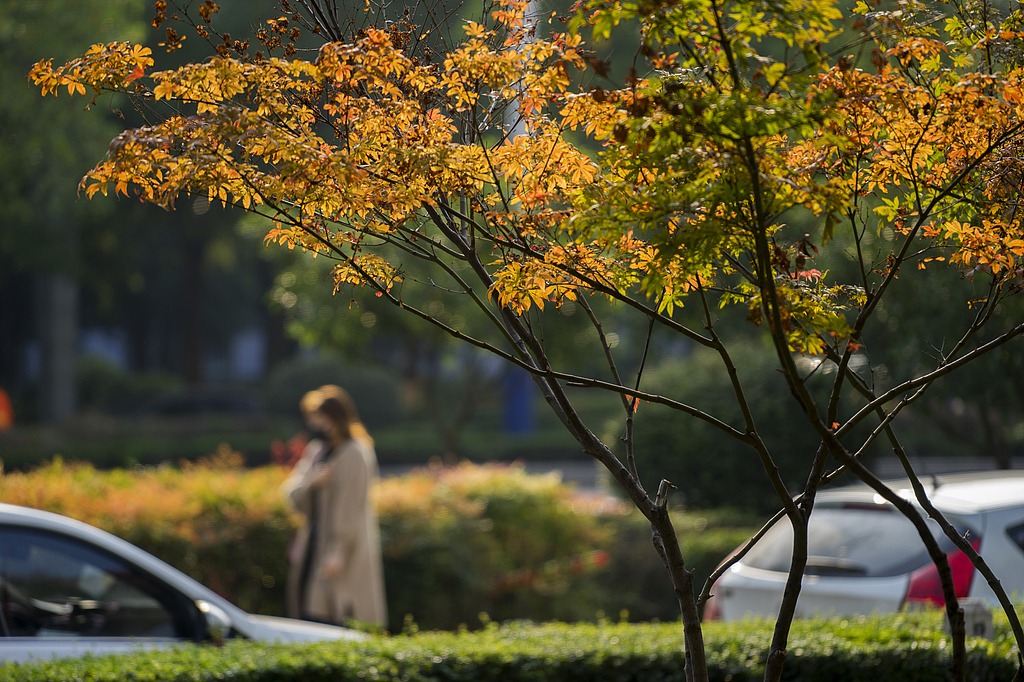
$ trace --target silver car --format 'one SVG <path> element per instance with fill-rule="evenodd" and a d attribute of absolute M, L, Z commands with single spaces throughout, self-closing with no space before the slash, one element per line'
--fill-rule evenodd
<path fill-rule="evenodd" d="M 365 634 L 344 628 L 282 618 L 249 614 L 189 577 L 138 547 L 93 526 L 53 513 L 0 503 L 0 663 L 120 652 L 142 648 L 168 647 L 185 642 L 206 642 L 238 637 L 261 641 L 300 642 L 364 638 Z"/>
<path fill-rule="evenodd" d="M 890 613 L 918 604 L 944 605 L 939 577 L 915 528 L 901 513 L 866 486 L 860 485 L 819 492 L 808 530 L 808 562 L 797 607 L 797 616 Z M 1024 595 L 1024 472 L 990 472 L 929 477 L 925 480 L 931 502 L 976 548 L 1001 581 L 1011 597 Z M 791 561 L 792 529 L 784 518 L 718 580 L 705 610 L 705 620 L 734 620 L 752 616 L 774 616 L 779 609 Z M 995 595 L 964 554 L 953 546 L 934 522 L 929 522 L 948 556 L 957 598 L 971 598 L 997 606 Z M 902 497 L 915 502 L 913 491 L 896 483 L 891 485 Z"/>

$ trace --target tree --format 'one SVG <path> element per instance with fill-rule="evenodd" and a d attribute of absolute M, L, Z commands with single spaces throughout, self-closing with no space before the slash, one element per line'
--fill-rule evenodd
<path fill-rule="evenodd" d="M 685 635 L 688 679 L 707 680 L 699 611 L 713 584 L 694 585 L 669 516 L 671 482 L 645 490 L 631 449 L 646 403 L 662 405 L 748 446 L 751 466 L 762 469 L 781 509 L 770 523 L 784 519 L 794 530 L 792 570 L 767 657 L 766 679 L 780 679 L 807 552 L 807 527 L 817 490 L 845 470 L 866 482 L 914 523 L 944 582 L 955 679 L 965 679 L 963 624 L 945 560 L 920 511 L 874 476 L 859 456 L 880 443 L 902 460 L 920 503 L 990 582 L 998 584 L 983 559 L 932 507 L 901 445 L 902 413 L 930 389 L 1022 335 L 1023 321 L 995 314 L 1020 287 L 1024 237 L 1016 205 L 1021 191 L 1024 100 L 1017 13 L 1005 18 L 984 2 L 857 4 L 854 23 L 841 35 L 834 3 L 688 0 L 667 4 L 588 0 L 565 34 L 528 17 L 525 1 L 490 2 L 453 45 L 409 21 L 346 23 L 334 3 L 302 2 L 304 10 L 269 20 L 259 52 L 226 39 L 211 60 L 153 73 L 150 50 L 126 43 L 101 44 L 62 66 L 40 61 L 30 75 L 44 94 L 120 92 L 165 108 L 148 125 L 124 131 L 81 183 L 84 194 L 128 194 L 171 209 L 186 194 L 205 196 L 267 216 L 267 243 L 308 250 L 333 260 L 333 287 L 368 286 L 379 298 L 531 373 L 549 405 L 584 451 L 600 461 L 646 518 L 677 595 Z M 969 299 L 947 302 L 969 311 L 961 325 L 932 330 L 943 343 L 919 348 L 929 367 L 890 367 L 886 377 L 873 373 L 877 317 L 883 303 L 907 283 L 952 268 L 975 283 Z M 730 349 L 760 335 L 778 363 L 778 396 L 813 437 L 801 491 L 788 489 Z M 644 386 L 650 341 L 664 336 L 707 349 L 718 357 L 721 380 L 731 386 L 740 417 L 733 421 Z M 595 87 L 569 73 L 605 70 L 585 49 L 583 35 L 600 42 L 628 20 L 640 21 L 642 46 L 634 71 L 620 88 Z M 538 313 L 570 302 L 582 309 L 595 333 L 577 352 L 605 358 L 602 372 L 568 372 L 547 353 L 558 320 Z M 579 391 L 604 391 L 621 405 L 622 456 L 600 439 L 574 406 Z M 420 286 L 473 305 L 491 322 L 489 332 L 474 333 L 416 307 L 407 292 Z M 646 337 L 618 339 L 591 302 L 607 297 L 645 323 Z M 294 56 L 297 26 L 323 38 L 312 60 Z M 827 391 L 809 389 L 806 355 L 829 364 Z M 208 34 L 215 5 L 206 1 L 192 25 Z M 1000 596 L 1020 646 L 1024 633 L 1007 597 Z M 428 264 L 430 276 L 417 277 L 406 262 Z M 601 147 L 590 154 L 583 137 Z"/>
<path fill-rule="evenodd" d="M 430 323 L 410 315 L 367 289 L 355 288 L 337 295 L 323 283 L 331 279 L 332 263 L 324 258 L 299 258 L 280 271 L 273 297 L 284 311 L 288 332 L 303 343 L 315 348 L 338 350 L 352 363 L 372 363 L 390 370 L 403 381 L 403 404 L 408 416 L 428 416 L 445 458 L 467 456 L 461 445 L 463 433 L 480 417 L 480 407 L 488 401 L 502 409 L 506 430 L 521 434 L 530 430 L 536 392 L 531 390 L 529 376 L 490 357 L 485 351 L 462 344 Z M 430 319 L 459 328 L 469 335 L 485 334 L 490 323 L 470 301 L 444 295 L 431 287 L 404 288 L 403 302 L 430 313 Z M 588 333 L 588 323 L 572 304 L 543 312 L 544 317 L 557 316 L 558 337 L 548 339 L 547 352 L 563 366 L 570 362 L 574 372 L 592 371 L 594 366 L 575 352 L 576 337 Z M 429 266 L 408 262 L 404 264 L 406 278 L 425 279 L 431 276 Z"/>
<path fill-rule="evenodd" d="M 402 379 L 402 407 L 410 414 L 425 413 L 429 418 L 445 459 L 459 457 L 461 434 L 486 396 L 499 388 L 498 372 L 488 369 L 484 352 L 451 342 L 450 338 L 431 324 L 406 314 L 386 301 L 378 300 L 371 292 L 359 290 L 345 293 L 343 306 L 334 299 L 334 293 L 323 284 L 332 279 L 332 265 L 322 260 L 302 259 L 280 273 L 275 296 L 294 304 L 286 311 L 289 333 L 312 347 L 338 349 L 351 361 L 374 364 L 388 369 Z M 476 312 L 466 304 L 456 307 L 427 291 L 429 299 L 412 301 L 406 294 L 406 303 L 430 312 L 432 318 L 467 327 L 473 323 L 465 317 Z M 305 305 L 293 305 L 301 300 Z"/>
<path fill-rule="evenodd" d="M 98 406 L 88 401 L 96 395 L 80 354 L 91 332 L 101 331 L 122 344 L 115 346 L 129 371 L 191 372 L 193 382 L 214 353 L 228 354 L 229 345 L 242 324 L 254 326 L 264 317 L 262 296 L 273 275 L 260 277 L 251 262 L 266 252 L 259 240 L 234 239 L 233 225 L 243 213 L 206 209 L 205 200 L 189 205 L 193 210 L 173 214 L 135 202 L 87 202 L 76 196 L 75 184 L 83 169 L 106 150 L 110 138 L 127 125 L 142 123 L 125 97 L 102 97 L 87 115 L 58 101 L 42 101 L 24 76 L 33 63 L 45 55 L 66 59 L 80 53 L 96 40 L 134 39 L 157 43 L 147 32 L 146 4 L 133 0 L 66 2 L 4 0 L 0 5 L 0 81 L 6 94 L 0 104 L 0 135 L 5 153 L 0 160 L 0 194 L 5 208 L 0 247 L 0 382 L 11 394 L 19 425 L 39 420 L 54 422 Z M 245 24 L 254 22 L 251 5 L 246 4 L 230 16 L 232 32 L 242 37 Z M 177 58 L 203 59 L 205 51 L 199 46 L 194 51 L 178 51 Z M 102 409 L 126 409 L 124 405 L 104 404 Z M 195 293 L 190 301 L 182 292 Z"/>
<path fill-rule="evenodd" d="M 1023 397 L 1017 387 L 1001 378 L 1019 376 L 1022 359 L 1014 346 L 1005 346 L 976 361 L 970 372 L 960 373 L 954 381 L 939 383 L 906 413 L 907 422 L 916 422 L 913 429 L 907 428 L 906 448 L 908 452 L 924 455 L 972 456 L 1004 469 L 1012 468 L 1012 458 L 1021 454 L 1020 429 Z M 885 362 L 905 376 L 911 373 L 908 369 L 917 366 L 916 372 L 925 371 L 929 357 L 920 354 L 923 338 L 908 339 L 904 331 L 908 322 L 919 316 L 923 320 L 909 329 L 932 329 L 931 344 L 940 348 L 942 340 L 934 331 L 965 323 L 964 315 L 972 312 L 969 308 L 947 306 L 948 299 L 963 300 L 975 297 L 977 283 L 950 271 L 934 273 L 930 278 L 901 282 L 900 296 L 887 299 L 880 308 L 880 323 L 872 337 L 872 345 L 886 348 L 889 358 Z M 1021 319 L 1021 297 L 1016 297 L 1004 302 L 994 314 L 1004 318 L 991 325 L 995 328 L 1004 328 L 1015 319 Z"/>
<path fill-rule="evenodd" d="M 89 278 L 93 260 L 85 255 L 94 237 L 102 231 L 111 207 L 77 202 L 72 185 L 82 166 L 103 152 L 104 140 L 118 131 L 112 118 L 85 118 L 78 112 L 58 106 L 42 106 L 23 78 L 27 69 L 44 54 L 71 57 L 99 39 L 141 37 L 143 27 L 141 7 L 128 0 L 105 2 L 87 0 L 70 9 L 63 3 L 47 1 L 28 3 L 5 0 L 0 3 L 0 84 L 5 94 L 0 106 L 0 141 L 5 151 L 0 160 L 0 199 L 5 207 L 4 227 L 0 234 L 0 314 L 4 322 L 0 343 L 0 384 L 11 391 L 21 418 L 38 413 L 44 420 L 61 421 L 75 408 L 74 379 L 79 283 Z M 39 342 L 39 376 L 34 410 L 25 404 L 24 349 L 29 338 Z M 55 130 L 65 131 L 68 135 L 54 135 Z"/>

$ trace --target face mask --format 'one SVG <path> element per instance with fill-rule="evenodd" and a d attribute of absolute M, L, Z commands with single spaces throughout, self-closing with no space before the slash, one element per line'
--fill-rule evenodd
<path fill-rule="evenodd" d="M 327 441 L 327 435 L 323 430 L 315 429 L 310 431 L 308 437 L 310 441 L 317 440 L 325 442 Z"/>

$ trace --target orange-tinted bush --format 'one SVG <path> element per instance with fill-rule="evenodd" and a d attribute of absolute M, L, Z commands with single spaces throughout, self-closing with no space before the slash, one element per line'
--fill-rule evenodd
<path fill-rule="evenodd" d="M 606 497 L 580 494 L 562 483 L 556 474 L 530 475 L 517 466 L 463 464 L 455 467 L 438 467 L 419 470 L 402 477 L 383 481 L 377 491 L 385 559 L 385 571 L 392 617 L 410 613 L 421 627 L 455 628 L 461 624 L 477 626 L 483 613 L 490 619 L 578 620 L 595 618 L 608 604 L 601 580 L 614 540 L 607 516 L 625 514 L 625 506 Z"/>

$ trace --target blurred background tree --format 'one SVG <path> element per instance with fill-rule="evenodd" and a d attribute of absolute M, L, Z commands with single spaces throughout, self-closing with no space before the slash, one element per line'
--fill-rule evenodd
<path fill-rule="evenodd" d="M 145 412 L 158 415 L 264 410 L 287 417 L 267 432 L 252 433 L 242 449 L 265 457 L 270 440 L 298 427 L 292 398 L 324 376 L 365 388 L 367 411 L 381 432 L 401 423 L 403 432 L 384 436 L 382 456 L 418 460 L 430 456 L 575 456 L 576 448 L 532 401 L 536 398 L 529 382 L 396 311 L 363 292 L 346 291 L 332 299 L 320 288 L 328 263 L 265 247 L 240 216 L 198 199 L 174 214 L 127 201 L 79 202 L 74 185 L 118 129 L 138 123 L 145 114 L 114 98 L 100 99 L 88 115 L 38 95 L 24 80 L 30 65 L 42 56 L 69 57 L 95 41 L 142 38 L 158 52 L 167 35 L 148 26 L 153 5 L 145 0 L 86 1 L 69 5 L 50 0 L 27 3 L 0 0 L 0 78 L 6 93 L 0 105 L 0 132 L 6 153 L 0 160 L 0 191 L 6 208 L 0 233 L 0 386 L 12 395 L 18 425 L 59 424 L 86 413 L 121 420 Z M 1024 447 L 1021 392 L 1015 381 L 1021 360 L 1010 351 L 999 351 L 956 382 L 938 386 L 912 412 L 917 426 L 908 445 L 917 456 L 965 456 L 982 465 L 1010 466 Z M 864 341 L 909 371 L 931 359 L 906 357 L 916 349 L 900 331 L 930 320 L 938 331 L 944 315 L 962 314 L 943 304 L 949 294 L 974 285 L 952 273 L 940 287 L 918 292 L 908 280 L 883 309 L 888 324 Z M 650 443 L 640 448 L 639 457 L 681 457 L 705 447 L 701 433 L 684 431 L 651 408 L 637 418 L 652 423 Z M 706 395 L 725 389 L 701 378 L 701 358 L 683 344 L 656 350 L 667 361 L 651 375 L 651 381 L 686 381 Z M 251 39 L 267 17 L 279 15 L 276 0 L 223 6 L 216 23 L 235 39 Z M 637 37 L 624 29 L 593 58 L 606 61 L 611 81 L 622 80 L 637 57 Z M 480 7 L 467 3 L 409 19 L 432 27 L 431 39 L 447 34 Z M 102 448 L 67 450 L 64 442 L 7 440 L 0 441 L 0 455 L 12 463 L 12 453 L 43 459 L 60 450 L 90 453 Z M 581 373 L 595 360 L 575 351 L 581 338 L 558 337 L 555 350 L 579 365 Z M 191 34 L 174 59 L 191 62 L 209 52 L 209 46 Z M 166 457 L 170 446 L 133 444 L 131 457 Z M 537 3 L 538 15 L 549 17 L 568 10 L 568 2 Z M 457 319 L 471 312 L 425 302 L 440 318 Z M 638 344 L 644 328 L 626 323 L 621 345 Z M 544 315 L 577 316 L 584 335 L 582 314 L 571 305 Z M 747 371 L 759 373 L 758 351 L 752 348 Z M 239 429 L 222 428 L 218 435 L 235 443 Z M 774 401 L 768 375 L 762 399 Z M 944 340 L 938 335 L 928 341 L 940 353 Z M 794 441 L 792 457 L 799 459 L 802 446 Z M 600 68 L 585 77 L 601 81 Z M 780 419 L 778 439 L 788 438 Z M 84 441 L 75 433 L 72 447 Z"/>
<path fill-rule="evenodd" d="M 119 239 L 109 227 L 115 206 L 78 202 L 74 191 L 82 168 L 105 148 L 108 137 L 119 128 L 112 111 L 120 104 L 108 99 L 100 104 L 109 110 L 84 117 L 80 111 L 39 101 L 25 78 L 26 70 L 44 54 L 71 56 L 97 40 L 121 38 L 141 39 L 144 29 L 141 4 L 132 0 L 86 0 L 71 7 L 57 1 L 23 2 L 4 0 L 0 5 L 0 84 L 5 94 L 0 106 L 0 141 L 5 151 L 0 160 L 0 199 L 4 204 L 3 229 L 0 233 L 0 294 L 0 384 L 13 394 L 17 414 L 53 421 L 69 417 L 76 408 L 74 379 L 80 287 L 89 286 L 95 291 L 114 286 L 122 259 L 117 249 Z"/>

